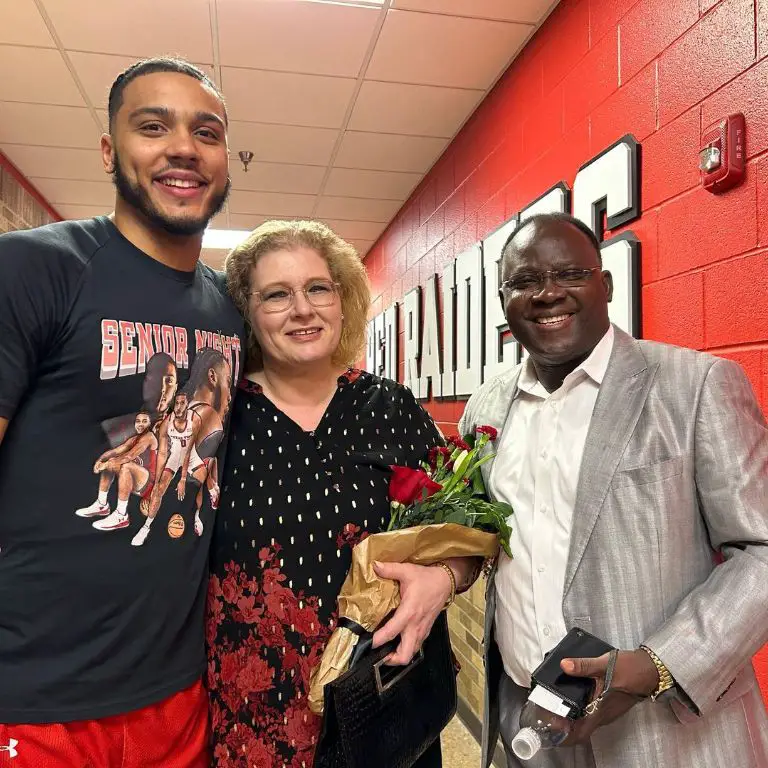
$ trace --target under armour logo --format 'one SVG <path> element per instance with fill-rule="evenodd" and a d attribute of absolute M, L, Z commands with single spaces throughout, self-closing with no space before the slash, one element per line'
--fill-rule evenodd
<path fill-rule="evenodd" d="M 19 754 L 16 748 L 19 742 L 15 739 L 11 738 L 7 746 L 0 746 L 0 752 L 5 751 L 9 753 L 9 758 L 14 758 Z"/>

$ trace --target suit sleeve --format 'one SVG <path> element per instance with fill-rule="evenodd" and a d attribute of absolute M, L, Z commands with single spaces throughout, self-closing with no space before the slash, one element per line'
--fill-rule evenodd
<path fill-rule="evenodd" d="M 36 242 L 31 232 L 6 234 L 0 237 L 0 417 L 10 421 L 33 382 L 39 366 L 44 359 L 59 330 L 69 302 L 74 275 L 79 269 L 73 265 L 68 268 L 64 258 L 51 250 L 50 245 Z"/>
<path fill-rule="evenodd" d="M 768 429 L 747 377 L 739 365 L 727 360 L 718 360 L 710 368 L 703 387 L 695 425 L 695 480 L 701 509 L 713 548 L 722 554 L 724 561 L 713 570 L 705 581 L 687 595 L 667 622 L 645 642 L 667 666 L 683 693 L 680 699 L 697 713 L 706 714 L 752 657 L 768 640 Z"/>

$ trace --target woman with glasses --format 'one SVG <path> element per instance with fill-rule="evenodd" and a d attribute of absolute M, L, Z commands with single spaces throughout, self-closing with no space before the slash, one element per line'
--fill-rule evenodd
<path fill-rule="evenodd" d="M 370 294 L 364 267 L 354 249 L 321 223 L 269 221 L 260 227 L 226 259 L 229 292 L 250 326 L 247 373 L 234 404 L 213 552 L 207 628 L 214 762 L 218 767 L 311 768 L 321 722 L 306 705 L 310 674 L 335 626 L 336 598 L 349 567 L 351 548 L 369 533 L 380 530 L 389 513 L 388 486 L 390 464 L 416 466 L 441 439 L 431 419 L 405 387 L 351 367 L 363 350 Z M 404 629 L 391 663 L 408 663 L 455 589 L 446 568 L 399 565 L 398 577 L 403 600 L 391 624 Z M 460 588 L 470 582 L 474 561 L 455 560 L 446 564 Z M 442 764 L 438 742 L 418 761 L 418 768 L 435 768 Z"/>

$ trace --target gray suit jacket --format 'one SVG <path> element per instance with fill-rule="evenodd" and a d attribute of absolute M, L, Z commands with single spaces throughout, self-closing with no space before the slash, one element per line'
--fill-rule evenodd
<path fill-rule="evenodd" d="M 583 454 L 575 505 L 562 606 L 567 627 L 580 626 L 622 649 L 632 649 L 643 643 L 655 650 L 677 680 L 678 692 L 664 701 L 640 703 L 623 718 L 593 734 L 592 747 L 597 768 L 644 768 L 696 766 L 732 768 L 766 768 L 768 764 L 768 720 L 750 661 L 768 637 L 768 429 L 744 372 L 735 363 L 691 350 L 633 339 L 616 327 L 615 346 L 596 403 Z M 485 383 L 469 400 L 460 427 L 463 434 L 484 423 L 502 429 L 516 392 L 520 366 Z M 486 694 L 483 736 L 483 766 L 488 767 L 498 736 L 498 684 L 502 669 L 493 638 L 495 599 L 494 579 L 489 577 L 485 626 Z M 712 550 L 721 552 L 725 561 L 717 566 Z M 483 467 L 487 482 L 492 460 Z"/>

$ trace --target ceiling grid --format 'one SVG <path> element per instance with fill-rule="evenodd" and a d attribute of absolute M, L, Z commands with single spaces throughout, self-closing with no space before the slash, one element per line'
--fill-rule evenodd
<path fill-rule="evenodd" d="M 136 58 L 165 54 L 180 54 L 208 72 L 224 91 L 229 110 L 232 192 L 227 208 L 211 225 L 216 228 L 250 230 L 269 217 L 321 218 L 365 254 L 555 4 L 555 0 L 104 0 L 95 14 L 90 0 L 0 0 L 0 69 L 15 75 L 0 79 L 0 148 L 65 218 L 82 218 L 110 211 L 115 193 L 101 166 L 98 137 L 107 126 L 107 93 L 113 78 Z M 241 149 L 255 153 L 246 174 L 237 156 Z"/>

